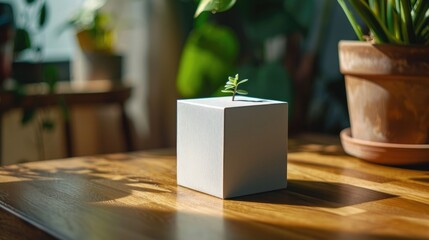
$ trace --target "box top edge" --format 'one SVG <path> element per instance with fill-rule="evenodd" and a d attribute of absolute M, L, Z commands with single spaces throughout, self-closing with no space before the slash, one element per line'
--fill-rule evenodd
<path fill-rule="evenodd" d="M 210 107 L 219 109 L 234 108 L 246 107 L 255 106 L 272 105 L 283 104 L 289 104 L 286 102 L 274 100 L 263 99 L 248 97 L 240 96 L 236 96 L 236 100 L 232 101 L 230 96 L 225 97 L 217 97 L 205 98 L 183 99 L 178 99 L 177 102 L 179 103 L 183 103 L 195 105 L 202 106 Z"/>

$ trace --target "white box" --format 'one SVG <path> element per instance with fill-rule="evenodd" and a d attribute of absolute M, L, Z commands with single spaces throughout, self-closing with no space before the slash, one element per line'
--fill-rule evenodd
<path fill-rule="evenodd" d="M 234 102 L 229 97 L 177 100 L 177 183 L 182 186 L 222 198 L 228 198 L 286 188 L 287 161 L 288 106 L 286 102 L 267 100 L 238 96 Z"/>

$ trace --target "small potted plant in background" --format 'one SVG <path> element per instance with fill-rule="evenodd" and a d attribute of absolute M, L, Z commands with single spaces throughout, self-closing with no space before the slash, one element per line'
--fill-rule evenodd
<path fill-rule="evenodd" d="M 44 75 L 43 56 L 44 43 L 41 36 L 42 32 L 46 25 L 48 18 L 48 6 L 46 0 L 24 0 L 26 1 L 21 1 L 23 5 L 22 11 L 16 13 L 17 19 L 14 43 L 14 60 L 12 77 L 20 84 L 43 82 Z"/>
<path fill-rule="evenodd" d="M 115 43 L 115 34 L 112 22 L 111 15 L 102 9 L 106 2 L 107 1 L 86 1 L 83 5 L 70 19 L 66 24 L 64 28 L 73 27 L 76 33 L 76 37 L 83 54 L 83 72 L 80 78 L 84 78 L 84 80 L 111 80 L 115 82 L 120 81 L 122 77 L 122 71 L 123 57 L 115 53 L 114 47 Z"/>
<path fill-rule="evenodd" d="M 233 77 L 229 77 L 223 92 L 230 93 L 232 97 L 219 97 L 181 100 L 177 100 L 177 184 L 221 198 L 228 198 L 285 188 L 286 186 L 288 106 L 286 102 L 259 99 L 241 96 L 236 98 L 236 94 L 248 94 L 245 90 L 238 89 L 238 86 L 248 80 L 239 80 L 238 74 Z"/>
<path fill-rule="evenodd" d="M 345 151 L 363 159 L 385 164 L 408 164 L 429 161 L 429 10 L 429 0 L 338 0 L 348 18 L 360 41 L 340 41 L 339 46 L 340 70 L 345 75 L 346 87 L 351 127 L 351 132 L 347 129 L 341 134 Z M 359 16 L 369 29 L 369 33 L 365 34 L 357 23 L 355 12 Z"/>

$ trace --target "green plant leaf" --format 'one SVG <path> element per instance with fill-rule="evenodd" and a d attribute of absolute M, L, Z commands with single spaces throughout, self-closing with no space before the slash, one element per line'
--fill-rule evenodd
<path fill-rule="evenodd" d="M 237 90 L 237 93 L 241 95 L 246 95 L 249 93 L 247 91 L 243 90 Z"/>
<path fill-rule="evenodd" d="M 48 3 L 44 2 L 40 10 L 39 21 L 39 27 L 41 28 L 45 26 L 47 18 L 48 11 L 47 8 L 47 4 Z"/>
<path fill-rule="evenodd" d="M 413 21 L 416 37 L 416 43 L 423 44 L 429 40 L 429 36 L 425 36 L 425 31 L 429 31 L 429 14 L 427 14 L 429 10 L 429 1 L 425 0 L 418 0 L 415 4 L 413 19 Z"/>
<path fill-rule="evenodd" d="M 243 79 L 245 80 L 241 80 L 241 81 L 236 84 L 239 85 L 248 81 L 248 79 Z"/>
<path fill-rule="evenodd" d="M 30 122 L 34 119 L 36 111 L 34 108 L 27 108 L 29 109 L 24 109 L 22 113 L 21 120 L 21 124 L 24 125 L 28 124 Z"/>
<path fill-rule="evenodd" d="M 416 2 L 416 5 L 414 9 L 413 23 L 416 28 L 421 25 L 424 21 L 425 17 L 427 18 L 426 13 L 428 12 L 429 6 L 429 1 L 425 0 L 420 0 Z"/>
<path fill-rule="evenodd" d="M 221 92 L 226 93 L 230 93 L 234 94 L 234 91 L 232 90 L 221 90 Z"/>
<path fill-rule="evenodd" d="M 401 40 L 402 38 L 402 29 L 401 25 L 400 14 L 397 10 L 396 4 L 396 0 L 388 0 L 387 5 L 387 12 L 386 16 L 387 20 L 387 26 L 389 31 L 396 39 Z"/>
<path fill-rule="evenodd" d="M 380 21 L 370 8 L 367 3 L 361 0 L 351 0 L 349 1 L 365 23 L 366 23 L 369 28 L 374 35 L 375 39 L 377 43 L 399 43 L 397 42 L 399 41 L 392 37 L 386 28 Z"/>
<path fill-rule="evenodd" d="M 363 35 L 363 33 L 360 27 L 355 18 L 350 10 L 347 6 L 344 0 L 337 0 L 344 12 L 357 36 L 360 41 L 362 41 L 364 40 Z"/>
<path fill-rule="evenodd" d="M 237 82 L 237 78 L 229 77 L 228 76 L 229 81 L 227 82 L 235 85 Z"/>
<path fill-rule="evenodd" d="M 42 124 L 42 128 L 45 130 L 52 131 L 54 129 L 55 125 L 54 121 L 51 119 L 45 118 L 47 119 L 43 119 Z"/>
<path fill-rule="evenodd" d="M 213 13 L 226 11 L 227 10 L 231 8 L 236 2 L 236 0 L 201 0 L 198 6 L 194 16 L 195 18 L 199 16 L 203 11 L 209 11 Z"/>
<path fill-rule="evenodd" d="M 403 31 L 402 32 L 404 39 L 403 39 L 405 43 L 414 43 L 415 41 L 415 35 L 413 23 L 411 15 L 411 4 L 410 0 L 401 0 L 401 17 L 402 27 Z"/>
<path fill-rule="evenodd" d="M 422 23 L 418 26 L 417 27 L 416 31 L 417 37 L 419 37 L 421 41 L 419 42 L 424 42 L 424 40 L 429 40 L 427 37 L 425 39 L 425 32 L 427 33 L 429 30 L 429 16 L 427 17 L 426 17 Z"/>
<path fill-rule="evenodd" d="M 54 93 L 55 91 L 56 86 L 59 80 L 59 76 L 57 68 L 51 65 L 47 65 L 43 70 L 43 78 L 44 82 L 48 85 L 48 89 L 50 94 Z"/>
<path fill-rule="evenodd" d="M 17 28 L 15 33 L 14 46 L 14 51 L 15 53 L 19 53 L 27 49 L 31 48 L 32 44 L 31 43 L 31 39 L 29 34 L 27 30 L 26 29 L 18 28 Z"/>

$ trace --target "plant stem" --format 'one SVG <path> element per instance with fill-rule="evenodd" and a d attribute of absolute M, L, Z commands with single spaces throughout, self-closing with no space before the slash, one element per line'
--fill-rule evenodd
<path fill-rule="evenodd" d="M 238 85 L 236 85 L 233 92 L 235 92 L 233 94 L 232 101 L 234 101 L 237 91 Z"/>

